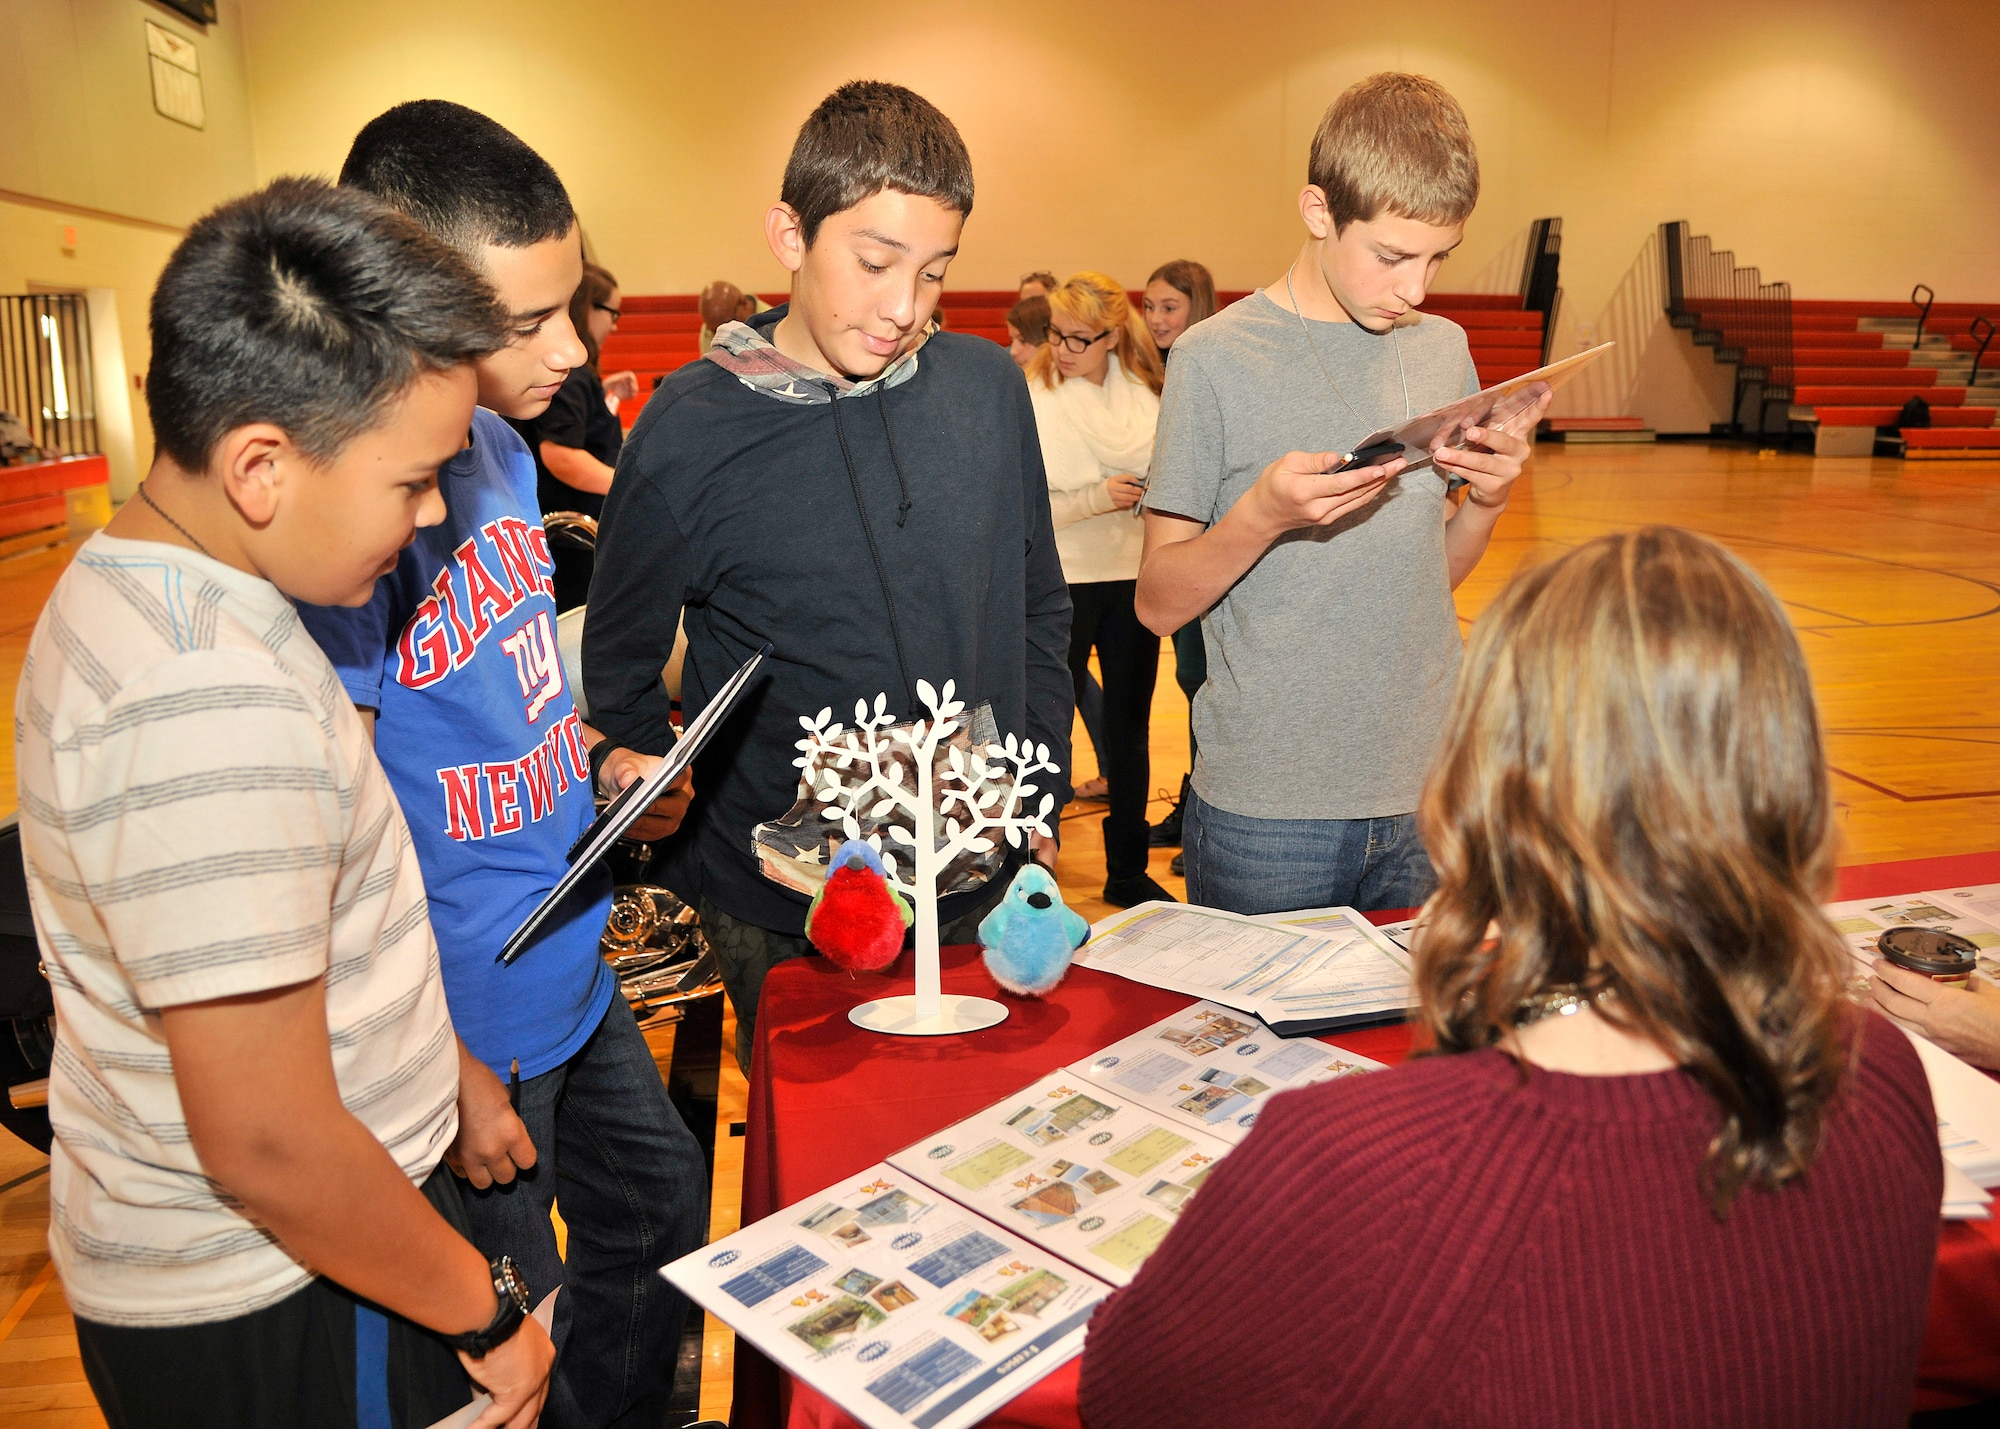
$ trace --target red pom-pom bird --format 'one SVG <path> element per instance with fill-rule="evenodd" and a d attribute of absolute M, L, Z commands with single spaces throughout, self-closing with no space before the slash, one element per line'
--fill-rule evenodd
<path fill-rule="evenodd" d="M 879 852 L 863 840 L 847 840 L 836 852 L 824 885 L 809 907 L 805 928 L 811 944 L 840 967 L 852 971 L 880 971 L 893 963 L 901 950 L 906 929 L 915 921 L 911 905 L 890 885 Z"/>

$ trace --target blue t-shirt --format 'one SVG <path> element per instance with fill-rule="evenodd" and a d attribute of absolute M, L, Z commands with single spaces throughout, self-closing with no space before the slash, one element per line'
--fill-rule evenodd
<path fill-rule="evenodd" d="M 512 966 L 495 960 L 506 939 L 566 870 L 566 853 L 595 816 L 582 729 L 559 655 L 550 580 L 553 564 L 538 513 L 535 466 L 521 438 L 496 414 L 477 409 L 470 446 L 441 468 L 439 479 L 448 514 L 440 526 L 420 531 L 366 606 L 354 609 L 301 606 L 301 619 L 332 662 L 355 704 L 377 710 L 376 747 L 408 822 L 422 868 L 452 1021 L 471 1052 L 504 1077 L 515 1057 L 525 1078 L 551 1070 L 573 1055 L 599 1024 L 615 990 L 615 978 L 598 950 L 612 895 L 608 874 L 574 893 Z"/>

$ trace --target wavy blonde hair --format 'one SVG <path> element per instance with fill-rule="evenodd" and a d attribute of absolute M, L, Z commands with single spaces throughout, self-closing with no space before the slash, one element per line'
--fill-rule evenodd
<path fill-rule="evenodd" d="M 1444 1052 L 1498 1044 L 1525 998 L 1557 986 L 1602 978 L 1616 992 L 1598 1008 L 1610 1022 L 1658 1041 L 1716 1100 L 1721 1118 L 1700 1173 L 1718 1219 L 1744 1185 L 1774 1189 L 1806 1173 L 1845 1069 L 1852 1014 L 1844 998 L 1845 948 L 1818 905 L 1831 886 L 1836 836 L 1820 727 L 1804 654 L 1775 598 L 1752 571 L 1712 541 L 1668 526 L 1602 537 L 1516 578 L 1477 623 L 1418 818 L 1441 882 L 1415 946 L 1421 1019 Z"/>
<path fill-rule="evenodd" d="M 1156 395 L 1163 391 L 1164 369 L 1147 327 L 1125 290 L 1109 276 L 1086 270 L 1069 276 L 1047 297 L 1052 319 L 1059 316 L 1091 329 L 1116 332 L 1113 350 L 1124 370 L 1143 380 Z M 1052 390 L 1060 380 L 1052 341 L 1032 357 L 1026 374 Z"/>

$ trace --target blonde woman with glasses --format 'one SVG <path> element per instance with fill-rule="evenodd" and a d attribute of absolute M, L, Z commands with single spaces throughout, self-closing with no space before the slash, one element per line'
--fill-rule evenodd
<path fill-rule="evenodd" d="M 1134 589 L 1144 537 L 1137 511 L 1151 459 L 1163 372 L 1153 340 L 1120 284 L 1103 274 L 1084 272 L 1072 275 L 1049 294 L 1048 344 L 1029 362 L 1028 377 L 1050 488 L 1057 546 L 1075 609 L 1069 655 L 1072 677 L 1081 691 L 1093 648 L 1098 654 L 1104 692 L 1101 755 L 1110 808 L 1104 823 L 1107 901 L 1121 907 L 1171 896 L 1148 874 L 1149 719 L 1160 641 L 1140 624 L 1134 612 Z"/>

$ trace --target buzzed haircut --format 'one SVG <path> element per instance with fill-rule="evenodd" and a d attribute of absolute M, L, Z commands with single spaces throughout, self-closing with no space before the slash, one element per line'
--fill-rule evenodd
<path fill-rule="evenodd" d="M 1464 222 L 1476 206 L 1480 184 L 1477 154 L 1463 109 L 1437 81 L 1413 73 L 1381 72 L 1354 84 L 1334 101 L 1322 119 L 1310 150 L 1308 181 L 1324 191 L 1337 233 L 1353 221 L 1371 221 L 1387 213 L 1440 227 Z"/>
<path fill-rule="evenodd" d="M 416 100 L 395 106 L 367 123 L 353 141 L 338 182 L 369 191 L 414 218 L 463 252 L 475 253 L 485 245 L 520 248 L 569 234 L 577 219 L 564 185 L 548 162 L 505 127 L 477 111 L 446 100 Z"/>
<path fill-rule="evenodd" d="M 930 198 L 969 216 L 973 208 L 974 186 L 970 157 L 958 130 L 940 110 L 909 88 L 878 81 L 852 81 L 835 90 L 807 117 L 798 134 L 783 176 L 780 199 L 798 214 L 804 239 L 809 248 L 826 218 L 853 207 L 884 189 Z"/>
<path fill-rule="evenodd" d="M 225 204 L 197 222 L 172 254 L 151 297 L 151 355 L 145 393 L 159 449 L 190 474 L 202 473 L 215 446 L 230 431 L 251 423 L 271 422 L 314 461 L 331 461 L 351 439 L 375 426 L 417 377 L 468 361 L 505 346 L 509 317 L 469 260 L 412 219 L 368 194 L 302 178 L 281 178 L 260 191 Z"/>

